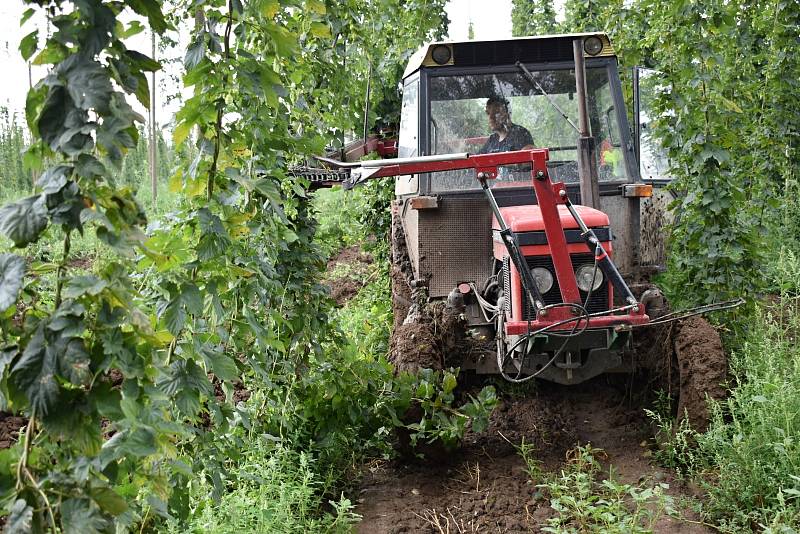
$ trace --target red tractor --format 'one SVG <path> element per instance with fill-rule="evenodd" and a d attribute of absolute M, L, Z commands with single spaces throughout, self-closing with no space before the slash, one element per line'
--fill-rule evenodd
<path fill-rule="evenodd" d="M 414 54 L 405 72 L 397 158 L 347 163 L 321 158 L 338 169 L 346 188 L 372 178 L 396 177 L 396 199 L 393 205 L 393 297 L 395 305 L 395 338 L 408 334 L 417 325 L 436 325 L 435 337 L 456 338 L 437 345 L 457 347 L 440 362 L 484 374 L 499 374 L 514 383 L 538 377 L 563 384 L 577 384 L 605 372 L 631 369 L 623 357 L 634 330 L 653 323 L 655 310 L 662 314 L 663 298 L 643 282 L 663 261 L 663 241 L 660 230 L 666 203 L 661 181 L 642 182 L 639 164 L 638 118 L 635 131 L 629 125 L 614 51 L 605 33 L 585 34 L 429 44 Z M 394 343 L 393 362 L 402 368 L 414 345 Z"/>

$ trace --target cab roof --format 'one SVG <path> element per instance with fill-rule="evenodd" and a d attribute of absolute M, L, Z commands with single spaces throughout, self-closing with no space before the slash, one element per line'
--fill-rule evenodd
<path fill-rule="evenodd" d="M 407 77 L 423 67 L 465 66 L 464 67 L 510 64 L 520 61 L 527 63 L 565 61 L 573 60 L 573 39 L 597 36 L 604 46 L 596 56 L 590 56 L 584 52 L 585 57 L 607 57 L 616 55 L 607 34 L 599 32 L 582 33 L 521 37 L 499 40 L 488 40 L 482 41 L 474 40 L 457 42 L 451 41 L 432 42 L 422 46 L 410 59 L 402 78 Z M 449 49 L 449 60 L 445 62 L 434 61 L 433 53 L 434 49 L 442 50 L 441 46 Z"/>

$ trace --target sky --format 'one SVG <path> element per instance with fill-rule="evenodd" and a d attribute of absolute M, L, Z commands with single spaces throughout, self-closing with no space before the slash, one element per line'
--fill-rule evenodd
<path fill-rule="evenodd" d="M 29 76 L 27 64 L 21 59 L 18 49 L 19 42 L 24 36 L 38 28 L 44 33 L 44 22 L 42 18 L 32 18 L 20 29 L 19 22 L 25 9 L 21 0 L 0 0 L 0 69 L 4 81 L 0 85 L 0 105 L 15 113 L 22 114 L 29 85 Z M 475 39 L 482 40 L 500 39 L 511 36 L 511 0 L 450 0 L 445 7 L 450 22 L 448 38 L 452 40 L 467 40 L 469 21 L 473 22 Z M 149 35 L 144 33 L 134 37 L 129 47 L 149 54 L 150 46 Z M 157 122 L 163 124 L 177 109 L 176 103 L 168 104 L 162 103 L 157 111 Z M 32 71 L 32 79 L 33 83 L 45 75 L 44 68 L 34 67 Z M 146 115 L 144 109 L 137 109 L 141 114 Z M 162 76 L 162 91 L 166 88 Z M 174 93 L 174 81 L 169 90 Z"/>
<path fill-rule="evenodd" d="M 470 19 L 473 23 L 474 37 L 477 40 L 491 40 L 511 37 L 511 0 L 450 0 L 445 7 L 450 23 L 448 35 L 450 40 L 468 40 L 468 30 Z"/>

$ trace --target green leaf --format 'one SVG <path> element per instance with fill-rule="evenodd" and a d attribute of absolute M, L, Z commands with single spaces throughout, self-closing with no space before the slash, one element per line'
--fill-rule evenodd
<path fill-rule="evenodd" d="M 98 488 L 90 488 L 89 493 L 92 498 L 102 510 L 114 516 L 116 516 L 124 512 L 129 508 L 125 500 L 111 488 L 107 487 L 100 487 Z"/>
<path fill-rule="evenodd" d="M 64 534 L 99 534 L 107 528 L 108 522 L 101 514 L 99 509 L 90 500 L 83 498 L 71 498 L 62 502 L 60 510 L 62 515 L 61 520 Z"/>
<path fill-rule="evenodd" d="M 36 182 L 37 187 L 41 188 L 44 193 L 51 194 L 59 192 L 66 184 L 73 170 L 73 167 L 66 165 L 57 165 L 47 170 Z"/>
<path fill-rule="evenodd" d="M 17 499 L 14 503 L 12 507 L 5 526 L 4 533 L 9 534 L 29 534 L 32 530 L 33 508 L 27 504 L 25 500 L 21 499 Z"/>
<path fill-rule="evenodd" d="M 201 36 L 190 44 L 187 49 L 184 59 L 185 70 L 190 71 L 199 65 L 201 61 L 205 58 L 206 47 L 201 33 Z"/>
<path fill-rule="evenodd" d="M 167 395 L 174 399 L 179 410 L 188 417 L 194 417 L 201 408 L 200 395 L 213 396 L 213 387 L 204 370 L 192 360 L 177 360 L 171 364 L 169 374 L 158 383 L 159 388 Z"/>
<path fill-rule="evenodd" d="M 166 327 L 173 335 L 177 336 L 184 327 L 186 319 L 186 313 L 180 297 L 176 297 L 169 302 L 165 308 L 162 316 Z"/>
<path fill-rule="evenodd" d="M 30 8 L 26 10 L 25 11 L 21 17 L 20 24 L 20 26 L 23 26 L 36 12 L 34 8 Z"/>
<path fill-rule="evenodd" d="M 87 59 L 80 55 L 74 55 L 62 62 L 55 70 L 56 74 L 66 77 L 66 86 L 72 100 L 79 109 L 90 110 L 94 109 L 104 114 L 110 112 L 109 106 L 113 92 L 113 88 L 108 71 L 97 61 Z"/>
<path fill-rule="evenodd" d="M 127 4 L 138 14 L 147 17 L 150 27 L 160 34 L 170 28 L 161 10 L 161 3 L 157 0 L 128 0 Z"/>
<path fill-rule="evenodd" d="M 104 290 L 108 285 L 107 281 L 94 275 L 84 275 L 80 276 L 75 276 L 70 279 L 64 289 L 63 294 L 64 298 L 69 299 L 75 299 L 87 294 L 95 296 Z"/>
<path fill-rule="evenodd" d="M 191 131 L 192 125 L 186 122 L 179 122 L 173 131 L 173 142 L 177 145 L 181 145 L 185 140 L 188 136 Z"/>
<path fill-rule="evenodd" d="M 4 312 L 14 304 L 18 298 L 19 292 L 22 287 L 26 265 L 25 261 L 22 257 L 8 253 L 2 253 L 0 256 L 0 312 Z"/>
<path fill-rule="evenodd" d="M 27 61 L 31 58 L 36 51 L 38 43 L 38 30 L 35 30 L 24 37 L 21 41 L 19 47 L 20 52 L 24 60 Z"/>
<path fill-rule="evenodd" d="M 203 297 L 196 285 L 189 283 L 185 283 L 181 285 L 180 290 L 171 292 L 176 293 L 163 309 L 162 315 L 166 327 L 172 334 L 177 336 L 179 332 L 184 328 L 187 312 L 195 314 L 202 312 Z"/>
<path fill-rule="evenodd" d="M 81 338 L 73 338 L 67 343 L 65 351 L 61 353 L 58 359 L 59 369 L 59 374 L 68 380 L 71 384 L 82 386 L 88 386 L 91 382 L 93 376 L 90 367 L 90 359 L 85 349 L 84 343 Z"/>
<path fill-rule="evenodd" d="M 154 432 L 148 428 L 140 427 L 129 433 L 127 433 L 121 438 L 122 442 L 119 446 L 119 452 L 141 457 L 148 456 L 155 453 L 157 450 Z M 104 444 L 104 449 L 107 447 Z"/>
<path fill-rule="evenodd" d="M 232 381 L 238 379 L 239 375 L 239 371 L 233 358 L 232 358 L 216 348 L 206 345 L 200 351 L 207 365 L 217 378 L 224 381 Z"/>
<path fill-rule="evenodd" d="M 119 38 L 126 39 L 137 35 L 145 30 L 145 27 L 138 21 L 134 20 L 129 24 L 128 28 L 123 31 L 119 33 Z"/>
<path fill-rule="evenodd" d="M 133 76 L 136 81 L 136 88 L 134 92 L 135 95 L 145 108 L 150 108 L 150 96 L 149 83 L 147 77 L 141 72 L 134 74 Z"/>
<path fill-rule="evenodd" d="M 21 247 L 37 240 L 40 235 L 47 225 L 46 195 L 35 195 L 7 205 L 0 209 L 0 231 L 15 243 L 16 247 Z"/>
<path fill-rule="evenodd" d="M 69 51 L 63 44 L 52 41 L 49 41 L 41 52 L 33 59 L 32 64 L 35 65 L 45 65 L 61 63 L 67 56 Z"/>
<path fill-rule="evenodd" d="M 332 37 L 331 31 L 330 27 L 326 24 L 318 22 L 312 22 L 310 32 L 313 36 L 321 38 L 328 38 Z"/>
<path fill-rule="evenodd" d="M 57 353 L 46 338 L 45 331 L 45 325 L 43 321 L 39 326 L 25 348 L 20 359 L 12 369 L 10 379 L 25 395 L 30 403 L 32 410 L 39 414 L 47 414 L 50 409 L 58 400 L 60 388 L 55 378 L 57 371 Z"/>
<path fill-rule="evenodd" d="M 443 388 L 445 394 L 450 394 L 454 390 L 457 385 L 457 380 L 454 374 L 450 373 L 451 372 L 446 372 L 444 376 L 442 384 Z"/>
<path fill-rule="evenodd" d="M 150 72 L 155 72 L 161 69 L 161 63 L 139 52 L 132 50 L 126 50 L 125 55 L 132 65 L 140 70 Z"/>
<path fill-rule="evenodd" d="M 278 0 L 260 0 L 260 11 L 263 16 L 268 19 L 273 19 L 276 15 L 280 9 L 280 4 Z"/>

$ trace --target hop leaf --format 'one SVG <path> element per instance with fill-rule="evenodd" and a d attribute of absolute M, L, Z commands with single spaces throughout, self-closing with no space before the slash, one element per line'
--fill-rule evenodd
<path fill-rule="evenodd" d="M 23 199 L 0 208 L 0 231 L 13 241 L 17 247 L 22 247 L 37 240 L 40 235 L 47 225 L 46 195 L 37 195 Z"/>
<path fill-rule="evenodd" d="M 4 531 L 7 534 L 26 534 L 32 531 L 33 508 L 28 505 L 26 501 L 22 499 L 15 500 Z"/>
<path fill-rule="evenodd" d="M 0 312 L 3 312 L 15 303 L 22 285 L 25 271 L 25 260 L 17 255 L 4 253 L 0 255 Z"/>

